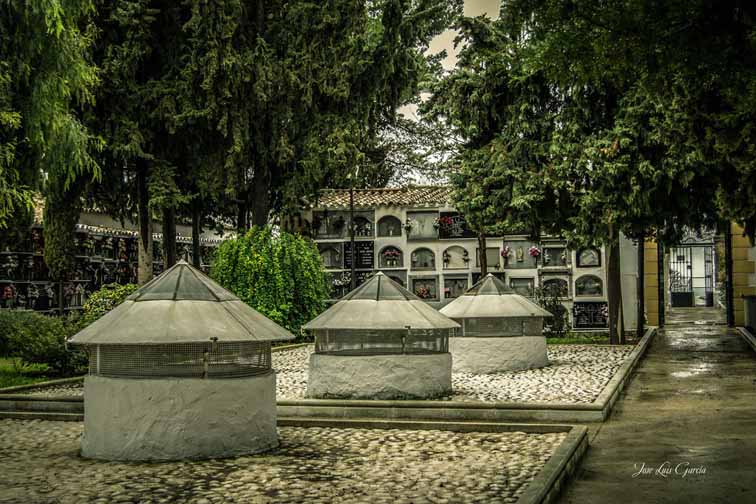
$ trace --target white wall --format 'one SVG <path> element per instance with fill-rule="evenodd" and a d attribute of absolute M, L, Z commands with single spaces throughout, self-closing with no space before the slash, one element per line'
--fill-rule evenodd
<path fill-rule="evenodd" d="M 637 267 L 637 246 L 633 242 L 625 236 L 621 234 L 620 241 L 620 261 L 622 304 L 625 331 L 634 331 L 637 327 L 637 310 L 638 306 L 637 287 L 638 270 Z"/>

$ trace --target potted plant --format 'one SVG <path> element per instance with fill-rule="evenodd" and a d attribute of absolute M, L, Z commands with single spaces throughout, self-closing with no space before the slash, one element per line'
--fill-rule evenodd
<path fill-rule="evenodd" d="M 408 217 L 405 222 L 404 227 L 405 232 L 408 234 L 411 232 L 413 225 L 411 219 Z"/>

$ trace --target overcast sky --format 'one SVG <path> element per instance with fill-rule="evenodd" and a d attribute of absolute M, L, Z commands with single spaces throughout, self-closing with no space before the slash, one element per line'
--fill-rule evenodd
<path fill-rule="evenodd" d="M 464 5 L 464 15 L 471 17 L 482 15 L 484 14 L 493 18 L 498 17 L 500 0 L 465 0 Z M 448 30 L 432 41 L 430 45 L 430 51 L 435 54 L 446 48 L 448 56 L 443 65 L 448 69 L 453 67 L 456 61 L 453 44 L 455 34 L 452 30 Z"/>
<path fill-rule="evenodd" d="M 454 45 L 455 31 L 448 30 L 432 40 L 429 49 L 432 54 L 437 53 L 445 49 L 447 53 L 447 57 L 442 63 L 447 70 L 453 68 L 456 62 L 456 55 Z M 500 0 L 465 0 L 464 5 L 464 15 L 472 17 L 485 14 L 493 18 L 498 17 Z M 412 106 L 399 108 L 399 113 L 409 117 L 416 117 L 415 111 L 417 107 Z"/>

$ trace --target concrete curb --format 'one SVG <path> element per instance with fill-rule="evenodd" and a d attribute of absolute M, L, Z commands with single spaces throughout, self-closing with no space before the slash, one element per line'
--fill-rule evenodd
<path fill-rule="evenodd" d="M 744 339 L 749 346 L 750 346 L 752 350 L 756 351 L 756 337 L 752 334 L 751 334 L 749 330 L 744 327 L 738 327 L 736 328 L 742 339 Z"/>
<path fill-rule="evenodd" d="M 21 391 L 35 389 L 40 389 L 55 386 L 68 384 L 83 381 L 84 375 L 81 376 L 52 380 L 41 382 L 31 384 L 0 388 L 0 395 L 14 393 Z"/>
<path fill-rule="evenodd" d="M 566 486 L 578 467 L 582 457 L 587 450 L 589 446 L 587 428 L 582 426 L 574 426 L 546 464 L 528 486 L 518 501 L 518 504 L 546 504 L 556 502 L 562 489 Z"/>
<path fill-rule="evenodd" d="M 451 422 L 544 422 L 567 423 L 600 422 L 606 420 L 625 386 L 656 333 L 656 328 L 649 328 L 633 350 L 629 357 L 593 403 L 587 404 L 553 403 L 526 403 L 467 401 L 399 400 L 349 400 L 321 399 L 277 400 L 277 410 L 279 418 L 325 418 L 350 419 L 367 418 L 384 421 L 411 420 L 431 420 Z M 0 412 L 84 414 L 83 398 L 76 396 L 45 396 L 10 393 L 5 391 L 36 389 L 80 381 L 83 376 L 0 390 Z M 302 347 L 310 343 L 302 343 L 278 347 L 272 351 L 279 351 Z"/>
<path fill-rule="evenodd" d="M 457 421 L 553 422 L 569 423 L 602 422 L 609 416 L 613 407 L 656 333 L 656 327 L 648 329 L 625 362 L 593 403 L 587 404 L 553 403 L 527 403 L 463 401 L 403 400 L 346 400 L 326 399 L 278 400 L 278 416 L 285 417 L 371 418 L 392 419 L 415 419 Z"/>

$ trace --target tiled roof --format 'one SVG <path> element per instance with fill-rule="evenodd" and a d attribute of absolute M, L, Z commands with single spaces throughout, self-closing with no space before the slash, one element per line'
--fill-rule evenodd
<path fill-rule="evenodd" d="M 417 186 L 413 187 L 391 188 L 354 189 L 354 199 L 355 207 L 399 206 L 404 207 L 434 207 L 452 203 L 453 186 Z M 318 201 L 313 203 L 314 208 L 349 208 L 349 189 L 325 189 L 320 192 Z"/>

